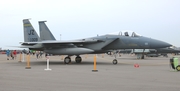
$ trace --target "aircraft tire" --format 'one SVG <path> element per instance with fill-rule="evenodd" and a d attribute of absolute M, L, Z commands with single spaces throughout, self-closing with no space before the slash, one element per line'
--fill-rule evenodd
<path fill-rule="evenodd" d="M 69 64 L 71 62 L 71 58 L 69 57 L 65 57 L 64 62 L 65 64 Z"/>
<path fill-rule="evenodd" d="M 179 64 L 176 68 L 177 71 L 180 71 L 180 66 Z"/>
<path fill-rule="evenodd" d="M 118 62 L 115 58 L 112 62 L 115 66 Z"/>
<path fill-rule="evenodd" d="M 81 63 L 82 59 L 80 56 L 77 56 L 75 59 L 76 63 Z"/>

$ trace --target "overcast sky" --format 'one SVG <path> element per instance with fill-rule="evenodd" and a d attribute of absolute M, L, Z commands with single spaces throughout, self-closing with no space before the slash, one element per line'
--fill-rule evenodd
<path fill-rule="evenodd" d="M 98 33 L 99 35 L 125 30 L 129 30 L 134 31 L 142 35 L 167 42 L 173 45 L 180 47 L 180 0 L 0 0 L 0 43 L 0 47 L 5 48 L 8 46 L 20 46 L 19 42 L 24 41 L 23 32 L 23 25 L 22 20 L 24 19 L 31 18 L 30 22 L 38 33 L 39 35 L 39 30 L 38 21 L 47 20 L 46 24 L 52 32 L 57 40 L 61 39 L 60 38 L 60 34 L 62 35 L 61 38 L 63 40 L 67 40 L 84 38 L 96 36 Z"/>

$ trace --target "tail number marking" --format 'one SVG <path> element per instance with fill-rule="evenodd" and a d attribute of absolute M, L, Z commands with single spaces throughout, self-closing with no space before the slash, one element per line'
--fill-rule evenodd
<path fill-rule="evenodd" d="M 33 29 L 29 31 L 31 32 L 28 33 L 28 35 L 34 35 L 34 30 Z"/>
<path fill-rule="evenodd" d="M 37 42 L 38 40 L 38 38 L 29 38 L 29 41 L 32 42 Z"/>

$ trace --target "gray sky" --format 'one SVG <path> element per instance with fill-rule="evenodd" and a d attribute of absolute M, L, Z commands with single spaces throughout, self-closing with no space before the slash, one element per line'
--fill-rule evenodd
<path fill-rule="evenodd" d="M 134 31 L 144 36 L 149 37 L 167 42 L 179 47 L 180 47 L 180 43 L 179 39 L 180 35 L 180 0 L 0 0 L 0 35 L 0 47 L 5 48 L 8 46 L 20 46 L 19 42 L 24 41 L 23 32 L 23 27 L 22 20 L 24 19 L 31 18 L 30 22 L 31 22 L 37 32 L 39 33 L 38 21 L 47 20 L 46 24 L 52 32 L 57 40 L 61 39 L 60 38 L 60 33 L 62 36 L 62 40 L 67 40 L 85 38 L 108 33 L 125 30 L 129 30 Z"/>

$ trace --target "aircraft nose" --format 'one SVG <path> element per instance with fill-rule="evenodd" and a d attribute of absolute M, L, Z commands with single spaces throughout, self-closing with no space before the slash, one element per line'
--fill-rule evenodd
<path fill-rule="evenodd" d="M 166 42 L 154 39 L 152 39 L 151 42 L 150 46 L 152 47 L 150 48 L 163 48 L 172 46 L 172 45 Z"/>

